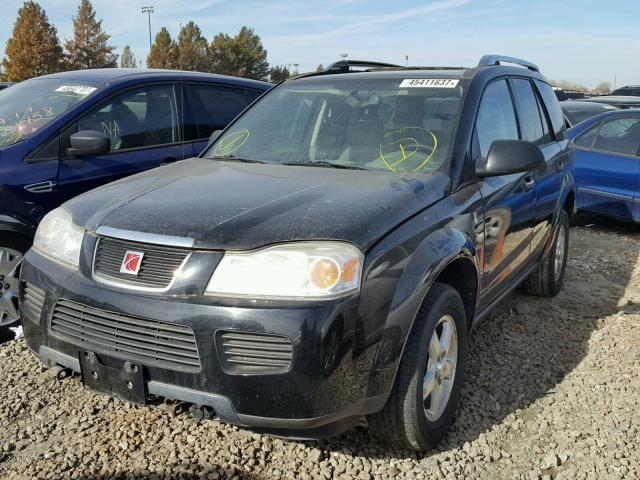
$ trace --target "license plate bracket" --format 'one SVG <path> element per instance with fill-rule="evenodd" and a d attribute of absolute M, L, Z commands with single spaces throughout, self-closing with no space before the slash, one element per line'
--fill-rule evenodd
<path fill-rule="evenodd" d="M 121 369 L 113 368 L 103 364 L 95 353 L 90 351 L 79 351 L 79 358 L 82 382 L 86 386 L 96 391 L 107 394 L 120 399 L 139 404 L 146 404 L 146 399 L 143 369 L 141 365 L 127 361 L 125 361 Z"/>

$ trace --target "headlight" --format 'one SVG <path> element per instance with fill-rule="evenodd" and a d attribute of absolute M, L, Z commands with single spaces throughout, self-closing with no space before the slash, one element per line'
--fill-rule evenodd
<path fill-rule="evenodd" d="M 218 295 L 247 297 L 312 299 L 342 296 L 359 288 L 363 262 L 363 254 L 359 249 L 349 244 L 340 242 L 302 242 L 278 245 L 251 252 L 229 252 L 225 254 L 216 269 L 207 287 L 207 292 Z"/>
<path fill-rule="evenodd" d="M 37 229 L 33 245 L 33 248 L 42 254 L 53 259 L 75 267 L 79 265 L 80 250 L 85 230 L 75 225 L 69 212 L 62 208 L 57 208 L 46 215 L 40 223 Z"/>

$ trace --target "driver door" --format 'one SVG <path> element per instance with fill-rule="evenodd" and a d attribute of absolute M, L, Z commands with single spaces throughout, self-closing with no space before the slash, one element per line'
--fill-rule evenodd
<path fill-rule="evenodd" d="M 58 177 L 59 190 L 62 202 L 91 189 L 127 176 L 168 163 L 185 158 L 183 145 L 180 141 L 180 137 L 176 90 L 180 84 L 153 84 L 127 90 L 115 95 L 95 108 L 84 114 L 61 133 L 61 150 L 62 154 Z M 80 130 L 94 130 L 105 134 L 110 140 L 110 150 L 103 154 L 78 158 L 68 156 L 65 152 L 70 146 L 70 136 Z M 186 156 L 190 156 L 191 150 Z"/>

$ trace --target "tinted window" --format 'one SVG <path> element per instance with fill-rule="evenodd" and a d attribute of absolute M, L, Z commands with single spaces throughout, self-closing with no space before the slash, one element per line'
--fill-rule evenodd
<path fill-rule="evenodd" d="M 566 138 L 566 129 L 564 121 L 564 117 L 560 106 L 552 87 L 548 84 L 540 80 L 536 79 L 535 82 L 541 95 L 552 124 L 556 140 L 560 140 Z"/>
<path fill-rule="evenodd" d="M 543 144 L 544 138 L 543 128 L 535 94 L 529 81 L 522 79 L 513 79 L 512 82 L 513 91 L 518 107 L 521 134 L 521 138 L 539 145 Z"/>
<path fill-rule="evenodd" d="M 111 151 L 154 146 L 178 142 L 177 113 L 174 94 L 172 85 L 158 85 L 144 87 L 127 91 L 117 95 L 82 117 L 77 121 L 75 130 L 93 130 L 102 132 L 111 139 Z"/>
<path fill-rule="evenodd" d="M 585 148 L 591 148 L 592 146 L 599 128 L 599 123 L 585 132 L 582 133 L 578 138 L 574 140 L 575 145 Z"/>
<path fill-rule="evenodd" d="M 543 136 L 540 145 L 546 145 L 553 142 L 553 137 L 550 126 L 549 121 L 548 115 L 539 95 L 535 95 L 537 105 L 542 123 L 543 129 Z"/>
<path fill-rule="evenodd" d="M 251 102 L 252 102 L 262 95 L 264 93 L 263 91 L 255 90 L 247 90 L 247 93 Z"/>
<path fill-rule="evenodd" d="M 249 103 L 243 89 L 211 85 L 198 85 L 192 84 L 185 86 L 188 103 L 188 117 L 185 127 L 186 140 L 207 139 L 213 131 L 222 129 L 242 111 Z"/>
<path fill-rule="evenodd" d="M 640 118 L 625 118 L 608 121 L 601 126 L 595 141 L 593 148 L 616 153 L 634 155 L 638 152 L 638 148 L 640 144 Z"/>
<path fill-rule="evenodd" d="M 495 140 L 514 139 L 518 139 L 518 133 L 515 114 L 511 98 L 507 84 L 505 80 L 499 80 L 488 85 L 484 92 L 480 105 L 478 115 L 476 122 L 476 131 L 479 143 L 480 153 L 483 158 L 487 156 L 490 146 Z"/>

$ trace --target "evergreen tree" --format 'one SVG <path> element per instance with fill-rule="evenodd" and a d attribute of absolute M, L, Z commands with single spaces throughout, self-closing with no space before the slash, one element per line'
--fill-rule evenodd
<path fill-rule="evenodd" d="M 208 71 L 209 64 L 207 52 L 208 42 L 202 35 L 200 28 L 192 21 L 189 21 L 181 30 L 178 39 L 178 54 L 179 66 L 182 70 L 195 71 Z"/>
<path fill-rule="evenodd" d="M 4 58 L 2 64 L 4 71 L 4 78 L 9 81 L 21 81 L 32 77 L 60 71 L 62 67 L 63 54 L 55 27 L 49 23 L 45 12 L 35 1 L 26 1 L 19 10 L 13 30 L 12 37 L 8 40 Z"/>
<path fill-rule="evenodd" d="M 129 45 L 125 45 L 122 54 L 120 58 L 120 68 L 137 68 L 137 63 L 135 57 L 130 49 Z"/>
<path fill-rule="evenodd" d="M 222 33 L 215 36 L 209 47 L 209 53 L 211 57 L 212 71 L 216 73 L 239 76 L 254 79 L 265 80 L 270 72 L 267 60 L 267 52 L 264 48 L 259 36 L 254 33 L 253 29 L 243 26 L 235 37 Z"/>
<path fill-rule="evenodd" d="M 291 76 L 290 72 L 287 66 L 278 66 L 271 68 L 269 75 L 269 80 L 273 83 L 278 83 L 285 80 Z"/>
<path fill-rule="evenodd" d="M 81 0 L 76 16 L 73 18 L 74 32 L 74 37 L 65 42 L 65 48 L 67 52 L 67 61 L 70 69 L 106 68 L 117 67 L 117 56 L 114 52 L 115 47 L 108 45 L 109 35 L 102 30 L 102 20 L 96 20 L 96 13 L 90 1 L 88 0 Z"/>
<path fill-rule="evenodd" d="M 325 66 L 324 68 L 323 64 L 319 64 L 317 68 L 316 67 L 316 72 L 323 72 L 325 70 Z"/>
<path fill-rule="evenodd" d="M 155 40 L 147 57 L 147 68 L 172 69 L 178 69 L 178 47 L 175 41 L 172 40 L 169 31 L 163 26 L 156 35 Z"/>

